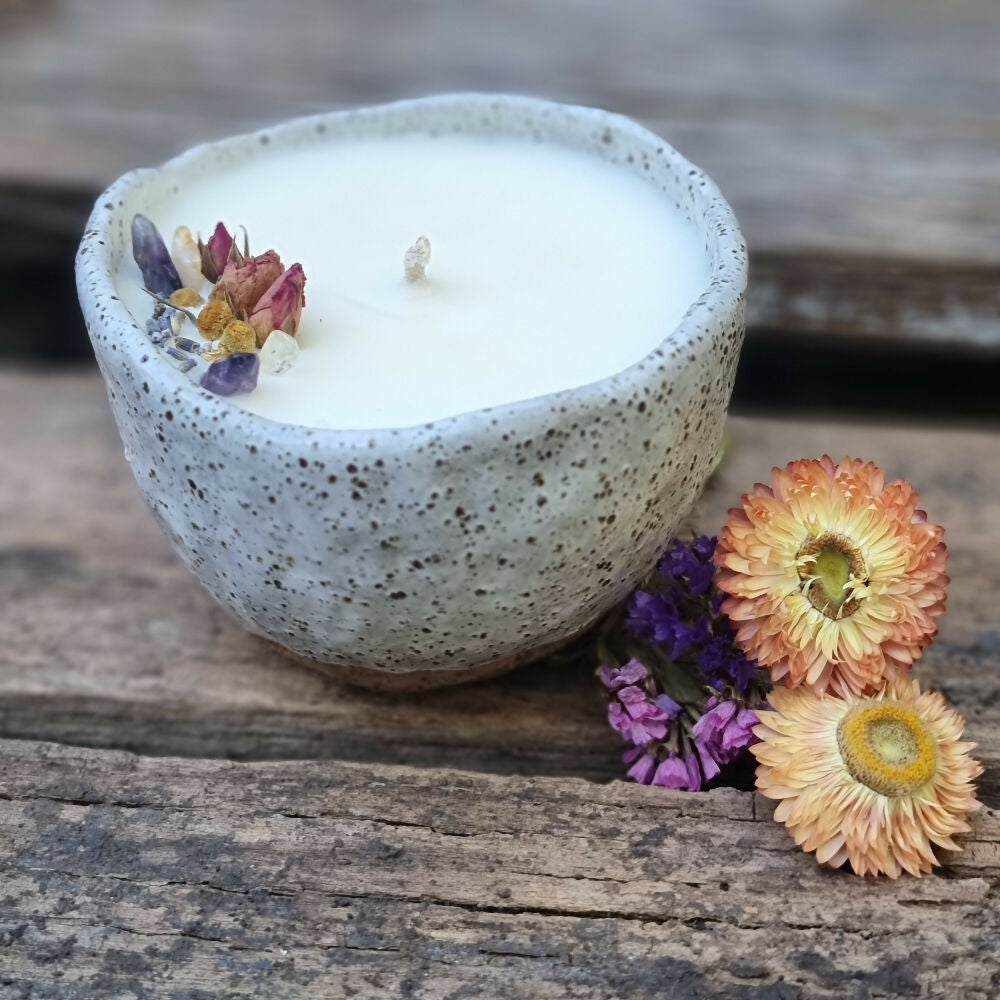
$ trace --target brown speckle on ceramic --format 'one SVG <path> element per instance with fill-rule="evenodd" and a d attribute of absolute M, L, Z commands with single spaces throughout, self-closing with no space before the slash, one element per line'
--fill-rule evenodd
<path fill-rule="evenodd" d="M 147 502 L 181 558 L 213 596 L 252 630 L 304 657 L 350 671 L 354 679 L 390 673 L 455 680 L 525 661 L 577 634 L 623 597 L 649 568 L 696 498 L 716 454 L 744 330 L 745 248 L 733 214 L 711 181 L 657 137 L 627 119 L 603 112 L 514 97 L 456 95 L 315 117 L 194 149 L 159 169 L 127 174 L 98 200 L 77 256 L 80 301 L 128 458 Z M 113 277 L 127 246 L 130 219 L 151 198 L 189 178 L 281 144 L 334 143 L 340 138 L 444 130 L 535 136 L 589 150 L 655 183 L 703 235 L 712 275 L 710 285 L 656 350 L 624 371 L 583 387 L 414 427 L 372 431 L 314 429 L 266 420 L 199 388 L 159 355 L 117 297 Z"/>

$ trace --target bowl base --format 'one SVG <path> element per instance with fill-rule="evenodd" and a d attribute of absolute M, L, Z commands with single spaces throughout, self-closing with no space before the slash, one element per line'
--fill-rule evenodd
<path fill-rule="evenodd" d="M 487 680 L 554 654 L 572 644 L 583 633 L 577 633 L 514 655 L 487 662 L 474 667 L 456 670 L 438 669 L 394 673 L 355 665 L 323 662 L 309 658 L 280 647 L 285 656 L 338 682 L 386 693 L 412 693 Z"/>

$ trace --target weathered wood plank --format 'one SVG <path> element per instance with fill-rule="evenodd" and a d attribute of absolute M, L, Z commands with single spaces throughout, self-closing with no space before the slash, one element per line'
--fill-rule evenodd
<path fill-rule="evenodd" d="M 626 16 L 602 0 L 566 0 L 527 6 L 512 0 L 447 0 L 433 5 L 295 0 L 280 5 L 226 1 L 194 8 L 151 0 L 95 0 L 85 5 L 19 4 L 0 10 L 0 232 L 8 232 L 10 258 L 25 252 L 17 221 L 29 217 L 63 218 L 67 197 L 88 198 L 127 168 L 154 164 L 198 141 L 262 126 L 288 116 L 424 93 L 474 88 L 534 93 L 621 110 L 661 132 L 717 179 L 738 212 L 756 264 L 750 300 L 751 329 L 910 339 L 1000 350 L 1000 173 L 995 168 L 1000 139 L 998 27 L 993 0 L 915 4 L 909 0 L 829 0 L 790 8 L 786 0 L 747 4 L 724 0 L 668 5 L 652 0 L 630 2 Z M 71 244 L 82 226 L 72 222 Z"/>
<path fill-rule="evenodd" d="M 865 997 L 906 994 L 989 997 L 1000 984 L 1000 915 L 994 895 L 1000 872 L 1000 818 L 992 809 L 981 813 L 948 878 L 865 881 L 821 869 L 798 852 L 754 795 L 727 790 L 691 796 L 619 783 L 603 786 L 572 779 L 530 779 L 335 762 L 235 763 L 149 758 L 46 744 L 0 743 L 0 866 L 4 887 L 0 936 L 0 984 L 31 986 L 33 997 L 132 996 L 580 997 L 647 996 Z"/>
<path fill-rule="evenodd" d="M 85 996 L 88 982 L 103 995 L 188 996 L 194 988 L 213 996 L 303 996 L 350 987 L 360 996 L 407 995 L 444 998 L 463 987 L 482 996 L 682 996 L 754 995 L 775 997 L 913 994 L 987 996 L 1000 984 L 1000 915 L 993 895 L 1000 872 L 1000 819 L 992 809 L 980 815 L 948 878 L 872 882 L 822 870 L 793 847 L 754 795 L 728 790 L 693 796 L 621 784 L 604 786 L 568 779 L 523 779 L 448 771 L 314 762 L 245 764 L 141 757 L 43 744 L 7 742 L 0 745 L 0 864 L 5 886 L 0 974 L 10 983 L 30 981 L 38 996 Z"/>
<path fill-rule="evenodd" d="M 335 685 L 243 631 L 212 603 L 177 561 L 137 495 L 96 376 L 31 377 L 0 374 L 0 465 L 5 471 L 0 497 L 0 634 L 3 644 L 0 678 L 0 735 L 133 749 L 144 753 L 247 758 L 335 758 L 530 774 L 569 775 L 606 779 L 620 774 L 617 740 L 604 723 L 601 699 L 592 680 L 567 663 L 537 665 L 487 684 L 403 697 L 382 696 Z M 726 508 L 773 464 L 826 451 L 870 456 L 920 485 L 927 509 L 948 528 L 953 584 L 941 636 L 920 668 L 969 718 L 970 730 L 990 768 L 983 785 L 986 800 L 1000 806 L 1000 652 L 996 631 L 996 570 L 1000 540 L 1000 440 L 995 433 L 744 419 L 733 421 L 729 455 L 705 499 L 699 523 L 718 528 Z"/>
<path fill-rule="evenodd" d="M 7 138 L 0 153 L 0 178 L 102 183 L 133 165 L 154 163 L 200 139 L 260 125 L 287 115 L 408 94 L 474 87 L 543 93 L 625 111 L 651 123 L 718 178 L 737 206 L 754 247 L 838 247 L 851 253 L 881 248 L 911 259 L 1000 259 L 998 176 L 994 168 L 1000 121 L 995 99 L 1000 77 L 994 54 L 998 31 L 992 0 L 957 0 L 944 6 L 893 0 L 874 5 L 855 0 L 790 7 L 780 0 L 750 6 L 725 0 L 669 6 L 650 0 L 630 3 L 627 15 L 597 0 L 564 0 L 528 7 L 510 0 L 450 0 L 430 6 L 359 2 L 330 6 L 318 0 L 281 5 L 227 1 L 196 8 L 147 0 L 103 0 L 85 5 L 26 5 L 6 19 L 0 51 L 0 130 Z"/>
<path fill-rule="evenodd" d="M 853 341 L 857 351 L 865 351 L 873 340 L 897 348 L 902 360 L 915 348 L 947 348 L 950 355 L 972 369 L 977 362 L 1000 362 L 1000 267 L 979 264 L 953 265 L 938 261 L 920 262 L 858 256 L 766 251 L 752 255 L 748 304 L 748 339 L 751 350 L 761 334 L 782 335 L 786 352 L 794 356 L 821 344 L 834 349 L 842 346 L 841 341 Z"/>

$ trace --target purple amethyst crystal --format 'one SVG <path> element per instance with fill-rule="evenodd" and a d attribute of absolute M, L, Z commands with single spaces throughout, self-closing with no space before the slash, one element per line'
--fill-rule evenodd
<path fill-rule="evenodd" d="M 131 229 L 133 256 L 142 273 L 145 286 L 149 291 L 166 299 L 183 285 L 162 238 L 155 225 L 145 215 L 137 214 L 133 217 Z"/>
<path fill-rule="evenodd" d="M 233 353 L 227 357 L 212 363 L 201 379 L 201 386 L 217 395 L 228 396 L 247 393 L 256 388 L 259 374 L 259 356 L 255 353 Z"/>

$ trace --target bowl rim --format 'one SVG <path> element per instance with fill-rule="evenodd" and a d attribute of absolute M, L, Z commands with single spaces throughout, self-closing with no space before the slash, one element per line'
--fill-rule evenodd
<path fill-rule="evenodd" d="M 143 328 L 118 297 L 109 234 L 119 215 L 124 195 L 150 175 L 187 166 L 212 152 L 292 140 L 321 124 L 426 108 L 466 110 L 471 103 L 489 107 L 498 103 L 535 114 L 556 111 L 626 134 L 650 147 L 656 157 L 668 160 L 677 177 L 686 176 L 695 204 L 704 219 L 699 232 L 716 244 L 708 284 L 673 327 L 650 352 L 623 368 L 586 384 L 490 407 L 468 410 L 422 423 L 397 427 L 329 428 L 281 421 L 251 412 L 230 399 L 209 392 L 163 359 L 155 368 L 155 379 L 169 390 L 178 404 L 188 401 L 203 414 L 224 418 L 236 415 L 273 438 L 304 434 L 317 442 L 343 443 L 347 440 L 366 440 L 375 435 L 405 435 L 409 432 L 432 433 L 447 438 L 464 432 L 469 419 L 502 416 L 515 418 L 580 403 L 582 397 L 617 397 L 651 365 L 660 368 L 671 360 L 666 349 L 674 340 L 718 326 L 719 317 L 731 316 L 739 307 L 747 286 L 748 261 L 746 247 L 736 216 L 714 181 L 662 137 L 625 115 L 588 106 L 513 94 L 469 91 L 392 101 L 354 109 L 342 109 L 283 120 L 271 126 L 194 145 L 156 167 L 137 168 L 124 173 L 97 198 L 78 248 L 75 264 L 79 301 L 99 360 L 102 354 L 92 327 L 114 328 L 117 358 L 140 366 L 156 351 Z M 670 367 L 681 371 L 689 360 L 678 356 Z"/>

